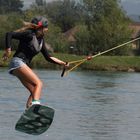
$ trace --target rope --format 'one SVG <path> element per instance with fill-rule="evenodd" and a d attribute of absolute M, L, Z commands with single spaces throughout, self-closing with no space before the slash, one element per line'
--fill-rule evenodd
<path fill-rule="evenodd" d="M 65 72 L 64 76 L 65 74 L 65 76 L 69 74 L 68 73 L 80 65 L 86 61 L 87 60 L 83 60 L 81 61 L 73 67 Z"/>
<path fill-rule="evenodd" d="M 86 59 L 81 59 L 79 60 L 69 62 L 69 64 L 72 64 L 80 62 Z"/>
<path fill-rule="evenodd" d="M 130 41 L 129 41 L 117 46 L 102 52 L 92 56 L 90 57 L 94 58 L 101 55 L 116 49 L 131 43 L 140 39 L 140 37 L 134 39 Z M 87 61 L 87 58 L 85 58 L 83 59 L 69 62 L 69 64 L 79 63 L 75 65 L 75 66 L 68 70 L 67 71 L 66 73 L 68 74 L 69 72 L 73 70 L 86 61 Z"/>

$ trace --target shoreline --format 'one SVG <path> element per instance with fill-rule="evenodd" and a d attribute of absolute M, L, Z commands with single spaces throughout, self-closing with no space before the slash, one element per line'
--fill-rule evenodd
<path fill-rule="evenodd" d="M 73 70 L 79 70 L 77 69 L 83 70 L 87 70 L 104 71 L 115 71 L 132 72 L 140 72 L 140 56 L 100 56 L 90 60 L 88 60 L 81 65 L 79 66 L 75 69 Z M 44 57 L 40 54 L 36 56 L 35 57 L 31 63 L 31 67 L 37 69 L 51 69 L 55 70 L 60 69 L 58 70 L 63 69 L 63 67 L 58 65 L 53 64 L 46 61 Z M 52 55 L 52 56 L 56 57 L 66 62 L 72 62 L 70 61 L 80 60 L 85 58 L 85 56 L 79 56 L 71 54 L 64 54 L 56 53 Z M 8 66 L 10 59 L 6 62 L 0 62 L 0 67 L 8 67 Z M 0 53 L 0 57 L 2 57 L 2 50 Z"/>

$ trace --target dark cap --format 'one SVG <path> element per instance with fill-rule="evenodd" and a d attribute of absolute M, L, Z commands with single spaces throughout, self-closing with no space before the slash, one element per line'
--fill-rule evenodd
<path fill-rule="evenodd" d="M 31 21 L 31 23 L 38 25 L 40 27 L 42 27 L 47 28 L 48 26 L 48 22 L 47 18 L 41 16 L 38 16 L 34 17 Z"/>

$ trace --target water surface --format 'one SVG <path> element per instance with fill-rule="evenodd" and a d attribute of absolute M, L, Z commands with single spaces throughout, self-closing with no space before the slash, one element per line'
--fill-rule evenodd
<path fill-rule="evenodd" d="M 34 70 L 43 81 L 44 85 L 42 97 L 42 103 L 52 107 L 55 109 L 55 115 L 54 120 L 51 126 L 48 131 L 43 134 L 38 136 L 34 136 L 15 131 L 14 127 L 16 122 L 19 118 L 25 108 L 25 104 L 28 94 L 28 92 L 16 78 L 8 74 L 6 69 L 1 69 L 0 72 L 0 140 L 24 140 L 28 139 L 33 140 L 139 140 L 140 138 L 140 73 L 103 72 L 83 71 L 70 73 L 67 77 L 61 78 L 60 75 L 61 71 Z"/>

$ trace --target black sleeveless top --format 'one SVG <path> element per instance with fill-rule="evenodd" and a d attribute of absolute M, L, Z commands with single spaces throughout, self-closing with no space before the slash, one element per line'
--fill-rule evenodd
<path fill-rule="evenodd" d="M 23 61 L 27 64 L 29 64 L 31 62 L 32 58 L 40 52 L 42 53 L 46 60 L 52 63 L 59 64 L 57 63 L 50 58 L 51 56 L 49 54 L 45 44 L 44 39 L 43 37 L 37 38 L 35 32 L 32 31 L 34 30 L 26 30 L 28 31 L 20 32 L 10 32 L 6 33 L 6 48 L 11 48 L 12 40 L 13 39 L 19 40 L 19 44 L 17 49 L 14 55 L 14 57 L 18 57 L 22 59 L 23 59 Z"/>

